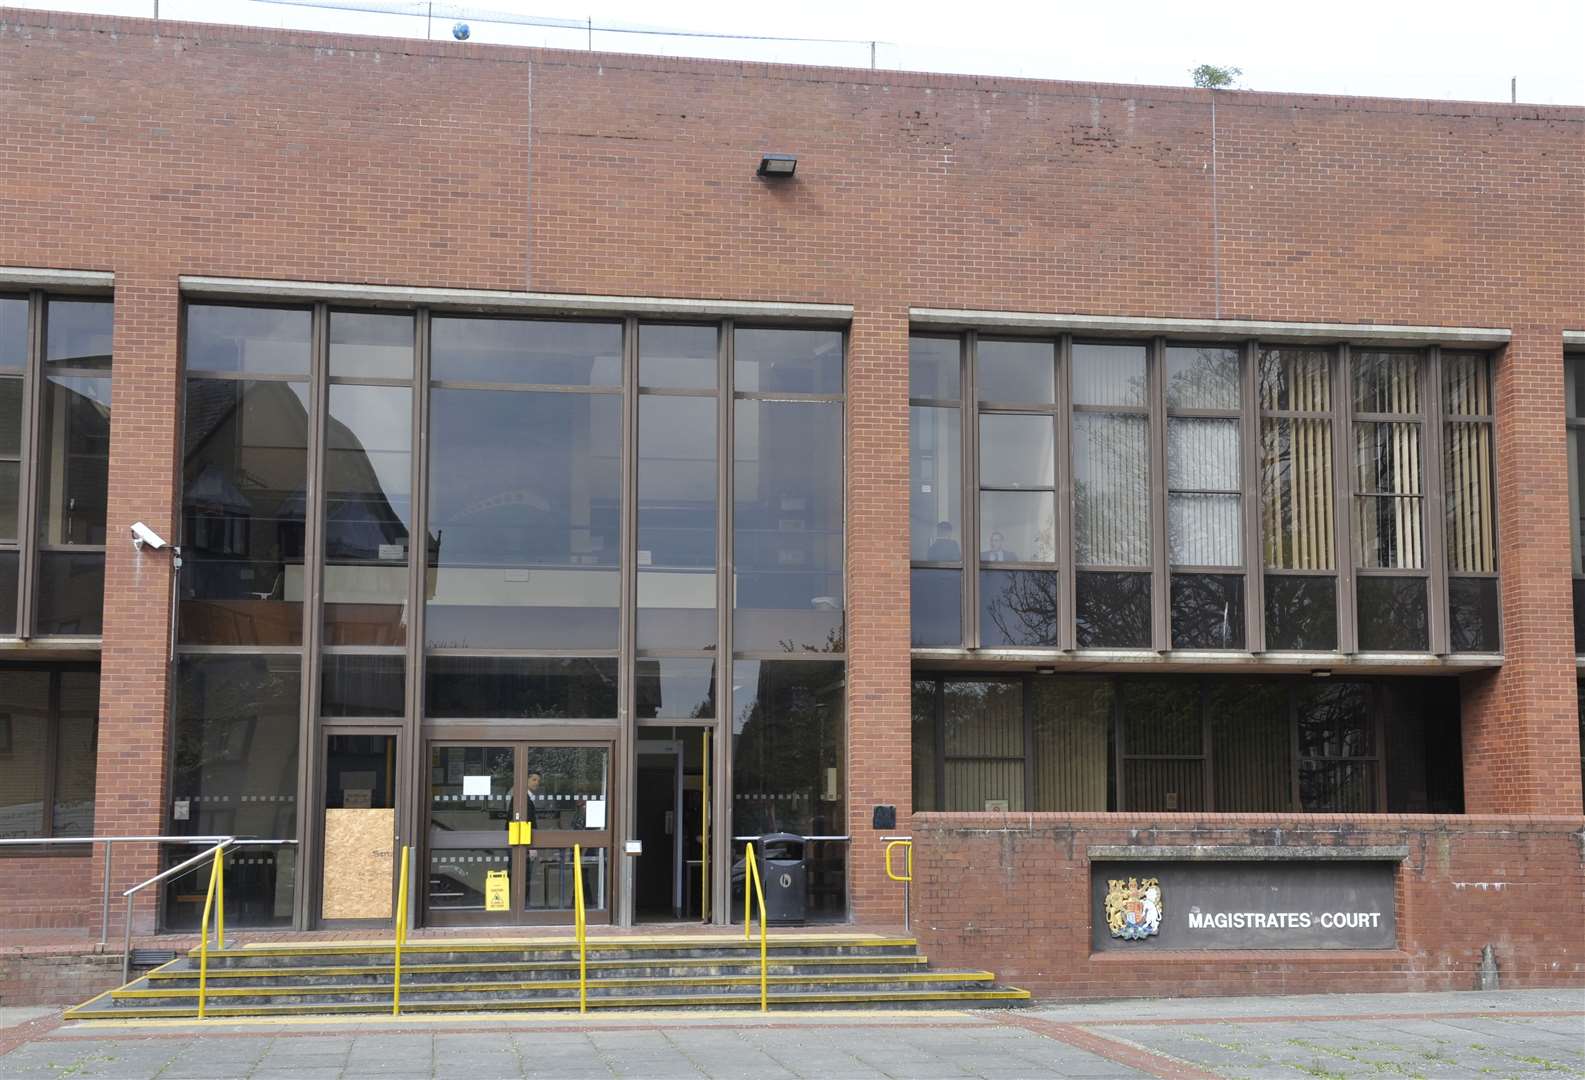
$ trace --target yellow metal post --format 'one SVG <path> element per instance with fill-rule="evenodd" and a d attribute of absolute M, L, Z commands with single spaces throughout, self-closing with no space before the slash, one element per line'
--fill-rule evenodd
<path fill-rule="evenodd" d="M 399 1015 L 400 1003 L 401 957 L 402 946 L 406 941 L 407 925 L 409 869 L 410 847 L 404 845 L 402 850 L 396 919 L 394 930 L 393 953 L 393 993 L 392 1016 Z"/>
<path fill-rule="evenodd" d="M 751 842 L 746 849 L 747 857 L 746 888 L 752 882 L 753 898 L 758 901 L 760 926 L 760 996 L 761 1012 L 768 1011 L 767 921 L 768 915 L 762 884 L 754 855 L 754 848 Z M 746 898 L 745 909 L 745 930 L 746 934 L 752 914 Z"/>
<path fill-rule="evenodd" d="M 225 849 L 217 848 L 215 855 L 216 902 L 217 936 L 217 948 L 225 950 L 224 909 L 224 863 Z"/>
<path fill-rule="evenodd" d="M 587 1011 L 586 933 L 586 922 L 581 853 L 581 845 L 575 843 L 574 848 L 575 918 L 575 928 L 579 957 L 579 1000 L 580 1014 Z"/>
<path fill-rule="evenodd" d="M 209 936 L 209 923 L 216 892 L 219 862 L 211 863 L 211 875 L 206 892 L 205 902 L 201 919 L 200 972 L 198 994 L 197 1017 L 203 1020 L 206 1015 L 207 967 Z"/>

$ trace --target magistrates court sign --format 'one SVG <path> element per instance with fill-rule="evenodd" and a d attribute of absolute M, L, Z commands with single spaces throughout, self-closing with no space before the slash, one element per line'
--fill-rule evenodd
<path fill-rule="evenodd" d="M 1390 949 L 1396 946 L 1394 861 L 1301 860 L 1221 861 L 1164 859 L 1145 861 L 1092 861 L 1092 946 L 1098 950 L 1151 950 Z M 1119 918 L 1119 898 L 1142 898 Z M 1138 927 L 1155 923 L 1154 933 L 1141 933 Z"/>

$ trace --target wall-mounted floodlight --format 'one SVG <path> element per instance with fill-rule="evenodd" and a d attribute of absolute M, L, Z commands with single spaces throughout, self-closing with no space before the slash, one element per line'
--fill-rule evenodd
<path fill-rule="evenodd" d="M 139 521 L 132 524 L 130 528 L 134 548 L 140 551 L 147 545 L 155 550 L 159 550 L 169 546 L 167 541 L 144 523 Z"/>
<path fill-rule="evenodd" d="M 756 175 L 763 178 L 778 179 L 790 178 L 794 175 L 797 165 L 797 155 L 772 153 L 767 153 L 762 155 Z"/>

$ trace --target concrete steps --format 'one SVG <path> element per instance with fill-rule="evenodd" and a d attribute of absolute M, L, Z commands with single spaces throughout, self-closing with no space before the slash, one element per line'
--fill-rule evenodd
<path fill-rule="evenodd" d="M 1027 991 L 997 986 L 991 971 L 933 971 L 912 939 L 837 935 L 785 935 L 768 941 L 768 999 L 772 1008 L 887 1007 L 1014 1005 L 1028 1000 Z M 393 981 L 392 948 L 389 943 L 328 943 L 243 945 L 209 952 L 205 1014 L 220 1017 L 390 1013 Z M 578 1009 L 577 947 L 563 938 L 526 941 L 425 941 L 406 944 L 402 958 L 402 1011 L 414 1013 Z M 759 945 L 740 937 L 691 935 L 672 938 L 599 938 L 588 941 L 587 1005 L 591 1009 L 706 1009 L 759 1007 Z M 67 1012 L 66 1019 L 192 1018 L 197 1013 L 199 956 L 194 951 Z"/>

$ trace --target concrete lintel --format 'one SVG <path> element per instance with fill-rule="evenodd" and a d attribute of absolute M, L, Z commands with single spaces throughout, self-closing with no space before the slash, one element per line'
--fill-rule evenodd
<path fill-rule="evenodd" d="M 1272 341 L 1297 341 L 1317 343 L 1357 342 L 1381 344 L 1498 346 L 1511 340 L 1511 331 L 1504 328 L 1414 326 L 1402 325 L 1294 322 L 1226 319 L 1196 319 L 919 308 L 910 308 L 910 320 L 915 326 L 963 329 L 1057 332 L 1111 336 L 1167 335 L 1211 338 L 1243 337 Z"/>
<path fill-rule="evenodd" d="M 1143 860 L 1218 861 L 1328 860 L 1403 861 L 1409 857 L 1409 846 L 1403 845 L 1324 846 L 1316 845 L 1276 846 L 1272 845 L 1222 845 L 1163 846 L 1095 845 L 1086 848 L 1090 861 L 1139 861 Z"/>
<path fill-rule="evenodd" d="M 345 283 L 181 276 L 180 288 L 188 297 L 237 300 L 316 301 L 364 305 L 430 305 L 474 310 L 579 315 L 631 315 L 673 318 L 733 318 L 787 320 L 851 321 L 852 305 L 540 293 L 508 291 L 394 286 Z"/>
<path fill-rule="evenodd" d="M 1580 347 L 1585 349 L 1585 330 L 1565 330 L 1563 333 L 1563 342 L 1565 347 L 1572 348 Z"/>
<path fill-rule="evenodd" d="M 1061 671 L 1164 669 L 1174 671 L 1252 671 L 1356 673 L 1374 671 L 1419 672 L 1459 672 L 1502 667 L 1504 654 L 1472 653 L 1440 655 L 1428 653 L 1252 652 L 1231 650 L 1171 650 L 1159 653 L 1147 650 L 1086 649 L 1067 652 L 1051 649 L 1002 649 L 916 648 L 910 651 L 913 662 L 952 667 L 982 666 L 1019 670 L 1048 667 Z"/>
<path fill-rule="evenodd" d="M 44 289 L 111 289 L 114 284 L 114 273 L 106 271 L 99 271 L 0 266 L 0 286 L 15 286 Z"/>

